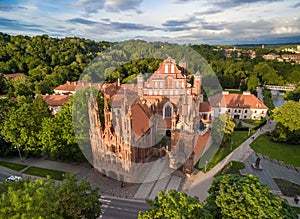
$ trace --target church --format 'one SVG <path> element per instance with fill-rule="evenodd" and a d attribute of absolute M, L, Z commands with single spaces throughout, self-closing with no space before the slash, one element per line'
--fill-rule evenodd
<path fill-rule="evenodd" d="M 159 159 L 164 158 L 167 160 L 168 168 L 175 169 L 179 169 L 188 174 L 191 174 L 194 165 L 201 156 L 205 148 L 209 133 L 208 125 L 204 124 L 201 119 L 200 108 L 200 104 L 202 100 L 201 87 L 201 76 L 199 72 L 195 73 L 193 84 L 188 83 L 187 70 L 187 61 L 181 60 L 177 66 L 175 59 L 169 57 L 160 63 L 158 69 L 148 78 L 141 74 L 137 78 L 137 82 L 133 84 L 108 83 L 103 85 L 102 90 L 104 94 L 104 123 L 102 125 L 99 117 L 97 101 L 91 96 L 89 101 L 90 139 L 93 156 L 93 164 L 96 169 L 103 174 L 122 181 L 126 181 L 126 177 L 132 177 L 143 164 Z"/>

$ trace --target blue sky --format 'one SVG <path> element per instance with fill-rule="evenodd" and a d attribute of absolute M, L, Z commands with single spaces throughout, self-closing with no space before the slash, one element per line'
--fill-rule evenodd
<path fill-rule="evenodd" d="M 31 35 L 47 34 L 54 37 L 76 36 L 99 41 L 121 41 L 131 39 L 142 39 L 148 41 L 159 41 L 174 42 L 182 44 L 187 43 L 229 44 L 254 43 L 300 42 L 300 1 L 290 0 L 171 0 L 167 1 L 149 0 L 68 0 L 64 1 L 54 0 L 0 0 L 0 31 L 14 35 L 18 34 Z"/>

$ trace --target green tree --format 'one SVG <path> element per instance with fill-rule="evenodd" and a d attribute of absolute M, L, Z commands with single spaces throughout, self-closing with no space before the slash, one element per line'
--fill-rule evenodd
<path fill-rule="evenodd" d="M 41 142 L 42 146 L 42 151 L 43 155 L 47 155 L 54 159 L 65 160 L 82 160 L 83 156 L 81 151 L 79 147 L 74 133 L 74 129 L 72 119 L 72 103 L 64 105 L 59 113 L 52 117 L 46 118 L 43 120 L 40 135 L 39 133 L 39 138 Z"/>
<path fill-rule="evenodd" d="M 277 84 L 278 80 L 278 74 L 277 76 L 276 72 L 273 67 L 269 65 L 265 62 L 263 62 L 254 66 L 254 68 L 253 72 L 261 79 L 263 83 L 272 84 Z"/>
<path fill-rule="evenodd" d="M 300 143 L 300 121 L 299 117 L 300 111 L 300 102 L 289 100 L 279 107 L 272 110 L 272 118 L 277 124 L 275 129 L 272 133 L 272 139 L 275 141 L 286 141 L 291 143 L 298 144 Z"/>
<path fill-rule="evenodd" d="M 2 193 L 0 197 L 0 218 L 31 218 L 35 219 L 42 218 L 56 218 L 95 218 L 99 216 L 101 212 L 99 198 L 98 189 L 92 189 L 90 184 L 85 181 L 78 181 L 73 175 L 66 175 L 66 177 L 60 185 L 51 180 L 46 180 L 38 179 L 32 182 L 28 180 L 27 181 L 13 182 L 6 182 L 2 185 L 1 190 Z"/>
<path fill-rule="evenodd" d="M 4 76 L 1 72 L 0 74 L 0 94 L 6 92 L 6 81 Z"/>
<path fill-rule="evenodd" d="M 9 96 L 15 96 L 13 97 L 22 96 L 33 96 L 34 92 L 33 91 L 33 85 L 30 81 L 26 76 L 20 76 L 13 79 L 9 79 L 7 83 L 8 91 Z"/>
<path fill-rule="evenodd" d="M 29 152 L 35 154 L 40 154 L 40 147 L 41 145 L 38 136 L 42 126 L 42 120 L 46 117 L 50 117 L 50 112 L 46 103 L 40 97 L 36 99 L 27 98 L 23 96 L 19 96 L 16 100 L 15 106 L 11 108 L 6 117 L 4 121 L 1 133 L 6 141 L 11 143 L 19 147 L 26 152 Z"/>
<path fill-rule="evenodd" d="M 157 197 L 152 201 L 148 200 L 147 202 L 151 207 L 151 209 L 144 212 L 140 212 L 138 216 L 139 219 L 146 219 L 153 218 L 160 219 L 158 218 L 173 219 L 177 219 L 200 218 L 212 218 L 212 215 L 208 211 L 204 210 L 202 205 L 197 197 L 191 197 L 182 192 L 178 192 L 174 190 L 169 190 L 166 194 L 161 191 L 159 192 Z"/>
<path fill-rule="evenodd" d="M 286 92 L 286 95 L 285 93 L 284 97 L 286 100 L 290 100 L 299 101 L 300 99 L 300 86 L 297 86 L 295 90 L 294 91 L 290 91 Z"/>
<path fill-rule="evenodd" d="M 258 179 L 252 175 L 248 175 L 244 177 L 237 175 L 226 174 L 228 175 L 219 176 L 214 180 L 212 185 L 208 192 L 210 195 L 205 201 L 205 208 L 213 214 L 215 218 L 291 218 L 297 218 L 296 212 L 289 205 L 287 201 L 273 194 L 266 185 L 262 184 Z"/>
<path fill-rule="evenodd" d="M 235 126 L 235 122 L 231 119 L 229 115 L 225 114 L 223 114 L 216 118 L 213 124 L 212 130 L 212 134 L 213 138 L 216 142 L 222 142 L 223 147 L 226 143 L 230 142 L 232 134 L 234 131 Z"/>
<path fill-rule="evenodd" d="M 247 87 L 249 91 L 255 91 L 257 86 L 259 86 L 260 83 L 258 78 L 253 73 L 247 80 Z"/>

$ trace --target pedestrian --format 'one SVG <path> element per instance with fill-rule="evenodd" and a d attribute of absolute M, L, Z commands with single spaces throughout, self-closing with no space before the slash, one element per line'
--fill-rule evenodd
<path fill-rule="evenodd" d="M 299 199 L 296 195 L 294 198 L 295 203 L 298 204 L 299 200 Z"/>

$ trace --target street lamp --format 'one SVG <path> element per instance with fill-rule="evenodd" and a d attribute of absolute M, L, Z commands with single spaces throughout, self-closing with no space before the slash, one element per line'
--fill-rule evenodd
<path fill-rule="evenodd" d="M 19 156 L 22 163 L 24 163 L 21 153 L 19 149 L 19 144 L 17 144 L 14 148 L 18 150 Z"/>
<path fill-rule="evenodd" d="M 206 159 L 205 164 L 205 172 L 206 172 L 208 161 Z"/>

